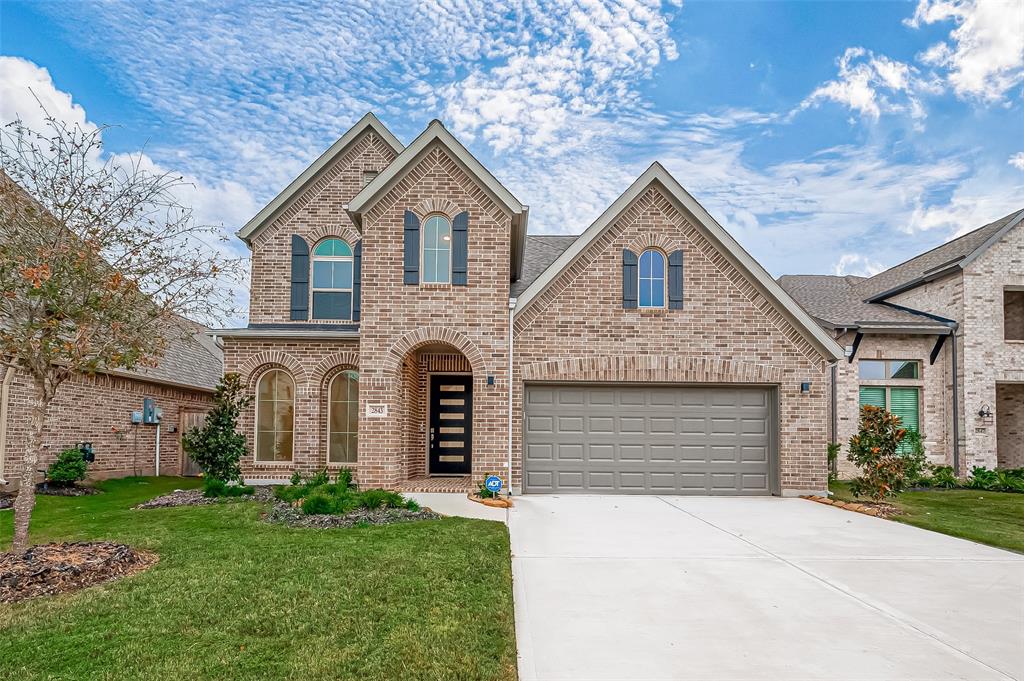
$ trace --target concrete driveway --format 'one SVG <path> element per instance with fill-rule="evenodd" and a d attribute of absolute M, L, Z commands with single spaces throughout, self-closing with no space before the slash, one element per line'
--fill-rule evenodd
<path fill-rule="evenodd" d="M 1024 679 L 1024 556 L 799 499 L 594 496 L 523 496 L 510 514 L 519 669 L 521 679 L 773 679 L 855 680 Z"/>

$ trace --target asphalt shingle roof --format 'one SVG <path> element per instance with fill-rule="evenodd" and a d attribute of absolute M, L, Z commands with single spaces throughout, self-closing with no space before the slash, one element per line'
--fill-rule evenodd
<path fill-rule="evenodd" d="M 171 383 L 211 390 L 215 388 L 223 373 L 223 352 L 214 339 L 207 334 L 208 328 L 197 323 L 181 318 L 181 322 L 185 328 L 185 333 L 171 332 L 168 336 L 168 344 L 164 355 L 156 367 L 139 368 L 127 373 L 145 380 Z"/>
<path fill-rule="evenodd" d="M 579 236 L 551 235 L 527 235 L 525 245 L 522 272 L 520 279 L 511 285 L 510 297 L 518 297 L 535 280 L 576 240 Z"/>

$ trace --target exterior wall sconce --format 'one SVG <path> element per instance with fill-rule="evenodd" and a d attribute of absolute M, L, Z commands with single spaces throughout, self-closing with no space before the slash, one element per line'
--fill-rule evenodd
<path fill-rule="evenodd" d="M 811 383 L 809 382 L 802 382 L 800 387 L 801 393 L 802 393 L 806 394 L 810 392 L 811 388 Z"/>
<path fill-rule="evenodd" d="M 984 419 L 988 419 L 993 416 L 993 412 L 988 404 L 983 404 L 981 408 L 978 412 L 979 417 Z"/>

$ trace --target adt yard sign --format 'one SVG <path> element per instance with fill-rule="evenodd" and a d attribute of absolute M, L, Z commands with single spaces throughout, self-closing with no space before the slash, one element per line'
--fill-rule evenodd
<path fill-rule="evenodd" d="M 502 488 L 503 484 L 500 477 L 492 475 L 487 477 L 485 481 L 485 488 L 494 494 L 498 494 Z"/>

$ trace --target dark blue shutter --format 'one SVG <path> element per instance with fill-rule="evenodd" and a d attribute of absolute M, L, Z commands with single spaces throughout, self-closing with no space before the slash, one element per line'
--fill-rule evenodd
<path fill-rule="evenodd" d="M 353 259 L 353 282 L 352 305 L 352 321 L 360 321 L 361 309 L 361 253 L 362 249 L 361 240 L 355 243 Z"/>
<path fill-rule="evenodd" d="M 469 215 L 467 210 L 454 217 L 453 223 L 452 260 L 452 285 L 467 286 L 468 276 L 468 227 Z"/>
<path fill-rule="evenodd" d="M 404 285 L 417 285 L 419 281 L 420 239 L 420 222 L 418 217 L 412 212 L 406 209 L 404 219 Z"/>
<path fill-rule="evenodd" d="M 638 306 L 638 255 L 627 249 L 624 249 L 622 259 L 622 273 L 623 309 L 636 309 Z"/>
<path fill-rule="evenodd" d="M 683 309 L 683 250 L 677 250 L 669 254 L 668 261 L 668 309 Z"/>
<path fill-rule="evenodd" d="M 309 247 L 307 243 L 301 236 L 293 234 L 291 242 L 291 283 L 290 320 L 307 321 L 309 314 L 309 288 L 310 266 Z"/>

